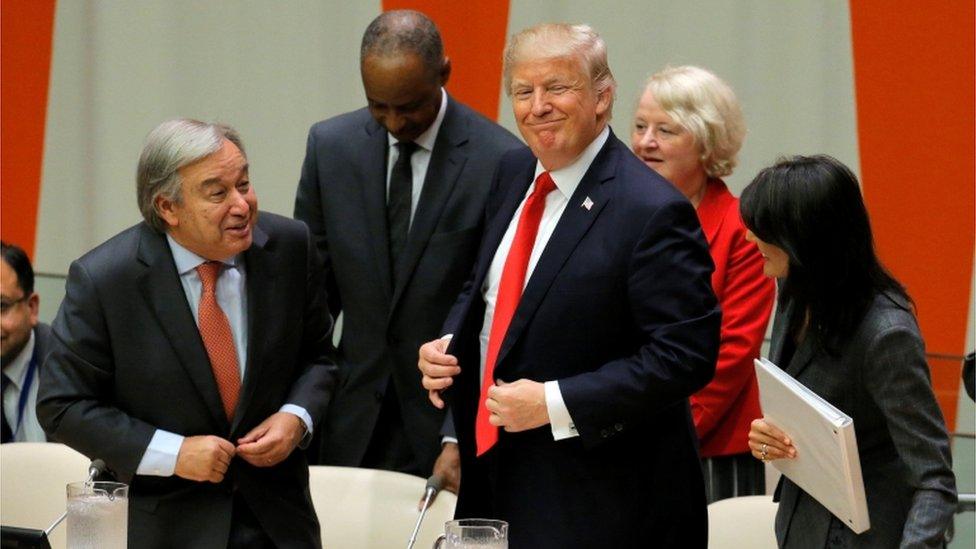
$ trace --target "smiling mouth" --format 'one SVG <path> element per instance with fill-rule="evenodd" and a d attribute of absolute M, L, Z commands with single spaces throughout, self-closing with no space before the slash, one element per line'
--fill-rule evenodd
<path fill-rule="evenodd" d="M 238 225 L 227 227 L 225 230 L 229 232 L 238 234 L 239 235 L 245 235 L 249 232 L 250 228 L 250 224 L 246 221 L 245 223 Z"/>
<path fill-rule="evenodd" d="M 527 125 L 533 129 L 540 130 L 544 130 L 560 124 L 564 119 L 560 119 L 558 120 L 546 120 L 538 122 L 532 122 Z"/>

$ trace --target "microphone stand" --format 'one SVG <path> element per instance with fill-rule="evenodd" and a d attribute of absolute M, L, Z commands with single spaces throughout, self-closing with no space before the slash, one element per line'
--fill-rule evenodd
<path fill-rule="evenodd" d="M 416 523 L 411 536 L 408 542 L 407 549 L 412 549 L 415 543 L 420 527 L 428 509 L 431 501 L 435 495 L 439 492 L 443 485 L 443 479 L 437 475 L 432 475 L 427 481 L 425 488 L 425 495 L 421 513 Z"/>

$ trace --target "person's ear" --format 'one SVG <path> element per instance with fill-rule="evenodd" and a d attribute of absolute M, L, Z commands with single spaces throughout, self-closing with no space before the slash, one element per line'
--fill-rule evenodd
<path fill-rule="evenodd" d="M 446 86 L 451 74 L 452 66 L 449 57 L 445 56 L 443 62 L 440 72 L 440 83 L 442 87 Z"/>

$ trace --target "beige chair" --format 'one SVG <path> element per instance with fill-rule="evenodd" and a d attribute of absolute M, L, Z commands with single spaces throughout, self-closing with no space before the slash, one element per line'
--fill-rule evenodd
<path fill-rule="evenodd" d="M 424 492 L 426 479 L 401 473 L 369 469 L 326 466 L 310 466 L 310 488 L 313 501 L 322 529 L 322 541 L 326 549 L 356 548 L 361 549 L 406 547 L 419 514 L 417 505 Z M 457 498 L 449 492 L 442 492 L 428 511 L 416 540 L 415 549 L 429 549 L 438 533 L 443 532 L 445 522 L 452 519 Z"/>
<path fill-rule="evenodd" d="M 755 549 L 776 549 L 777 545 L 774 530 L 774 522 L 777 506 L 767 494 L 760 496 L 745 496 L 721 500 L 708 505 L 709 527 L 709 549 L 740 549 L 744 548 Z"/>
<path fill-rule="evenodd" d="M 65 445 L 54 443 L 10 443 L 0 445 L 0 521 L 3 525 L 42 529 L 49 527 L 66 510 L 66 483 L 86 480 L 90 462 L 86 457 Z M 52 533 L 50 537 L 52 548 L 65 548 L 65 524 L 61 523 Z"/>

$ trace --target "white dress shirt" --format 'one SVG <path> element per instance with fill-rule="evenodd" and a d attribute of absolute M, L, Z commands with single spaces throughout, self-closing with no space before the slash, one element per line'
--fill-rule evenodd
<path fill-rule="evenodd" d="M 595 157 L 608 139 L 610 129 L 606 127 L 573 163 L 561 169 L 549 172 L 557 188 L 546 197 L 544 210 L 526 271 L 525 284 L 529 282 L 534 269 L 563 213 L 569 205 L 569 201 Z M 482 330 L 480 334 L 480 378 L 484 376 L 489 334 L 503 268 L 514 238 L 519 218 L 526 200 L 536 186 L 532 182 L 514 215 L 496 251 L 481 291 L 486 305 Z M 548 380 L 544 383 L 547 407 L 552 433 L 555 440 L 579 436 L 561 394 L 557 380 Z M 537 161 L 535 177 L 544 172 L 544 167 Z M 572 207 L 586 207 L 582 204 L 572 204 Z"/>
<path fill-rule="evenodd" d="M 18 414 L 18 407 L 22 390 L 27 381 L 27 376 L 31 359 L 35 348 L 35 332 L 32 328 L 27 343 L 18 356 L 4 368 L 4 373 L 12 381 L 2 394 L 2 403 L 4 414 L 12 424 L 13 442 L 46 442 L 46 436 L 36 417 L 36 404 L 39 382 L 39 369 L 41 365 L 37 364 L 31 375 L 30 386 L 23 412 L 24 417 L 20 418 Z"/>
<path fill-rule="evenodd" d="M 447 93 L 441 88 L 441 101 L 438 113 L 434 121 L 425 131 L 413 141 L 418 147 L 411 156 L 412 187 L 410 218 L 411 224 L 417 208 L 435 142 L 446 113 L 447 103 Z M 399 156 L 399 151 L 396 145 L 398 141 L 388 132 L 388 148 L 386 178 L 387 202 L 389 198 L 389 187 L 393 168 Z"/>
<path fill-rule="evenodd" d="M 246 276 L 242 256 L 238 255 L 222 261 L 225 265 L 217 280 L 215 291 L 218 304 L 228 319 L 231 328 L 238 359 L 239 373 L 243 382 L 246 367 L 248 331 Z M 174 473 L 177 459 L 184 436 L 157 428 L 137 469 L 137 475 L 170 476 Z M 168 233 L 166 237 L 173 256 L 183 289 L 195 321 L 199 325 L 198 311 L 200 298 L 202 294 L 202 282 L 195 268 L 207 261 L 179 244 Z M 313 427 L 311 418 L 306 409 L 293 404 L 284 404 L 279 411 L 289 412 L 301 418 L 310 435 Z"/>

